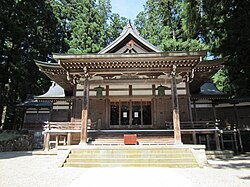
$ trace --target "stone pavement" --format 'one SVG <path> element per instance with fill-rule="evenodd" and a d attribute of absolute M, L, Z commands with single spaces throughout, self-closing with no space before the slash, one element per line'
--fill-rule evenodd
<path fill-rule="evenodd" d="M 203 168 L 58 168 L 58 162 L 55 155 L 33 155 L 32 152 L 12 152 L 10 153 L 0 153 L 0 186 L 3 187 L 35 187 L 64 187 L 68 186 L 72 187 L 77 186 L 81 186 L 96 187 L 94 186 L 112 187 L 116 186 L 121 187 L 125 186 L 130 187 L 140 186 L 145 187 L 149 186 L 152 187 L 178 186 L 187 187 L 191 186 L 198 187 L 250 187 L 250 155 L 243 155 L 235 157 L 231 159 L 223 160 L 209 160 L 210 165 Z"/>
<path fill-rule="evenodd" d="M 191 187 L 196 186 L 191 183 L 188 179 L 181 175 L 177 172 L 170 169 L 162 168 L 91 168 L 77 179 L 70 184 L 70 187 L 88 186 L 95 187 L 105 186 L 110 187 L 165 187 L 169 186 L 180 187 Z"/>

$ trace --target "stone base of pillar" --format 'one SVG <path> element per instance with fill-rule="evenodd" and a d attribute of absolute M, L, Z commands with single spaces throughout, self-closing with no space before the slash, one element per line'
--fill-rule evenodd
<path fill-rule="evenodd" d="M 174 144 L 177 145 L 183 145 L 183 142 L 179 141 L 175 141 Z"/>
<path fill-rule="evenodd" d="M 87 142 L 81 141 L 79 141 L 81 142 L 77 145 L 84 146 L 88 145 Z"/>

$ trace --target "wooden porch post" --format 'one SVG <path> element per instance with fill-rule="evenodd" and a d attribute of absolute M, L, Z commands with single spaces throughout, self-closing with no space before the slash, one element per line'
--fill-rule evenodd
<path fill-rule="evenodd" d="M 50 140 L 50 136 L 49 132 L 45 132 L 44 135 L 44 151 L 49 151 L 49 149 L 50 143 L 49 145 Z"/>
<path fill-rule="evenodd" d="M 87 131 L 88 115 L 88 110 L 89 94 L 89 82 L 88 77 L 85 77 L 84 84 L 84 89 L 82 108 L 82 116 L 81 127 L 81 131 L 80 144 L 86 144 L 87 142 L 88 134 L 87 136 Z"/>
<path fill-rule="evenodd" d="M 191 97 L 190 90 L 189 81 L 186 81 L 186 87 L 188 99 L 189 117 L 190 116 L 189 120 L 191 121 L 191 127 L 194 128 L 194 125 L 193 120 L 194 122 L 193 118 L 193 115 L 191 103 Z M 197 139 L 195 130 L 194 132 L 193 130 L 192 135 L 193 144 L 197 144 Z"/>
<path fill-rule="evenodd" d="M 214 102 L 212 100 L 212 108 L 214 120 L 216 123 L 217 118 L 216 111 L 216 106 Z"/>
<path fill-rule="evenodd" d="M 176 81 L 176 67 L 174 64 L 173 69 L 173 70 L 171 74 L 172 79 L 171 80 L 171 92 L 172 100 L 173 118 L 174 134 L 174 138 L 175 144 L 182 144 L 181 136 L 180 125 L 179 107 L 178 100 L 177 86 Z"/>

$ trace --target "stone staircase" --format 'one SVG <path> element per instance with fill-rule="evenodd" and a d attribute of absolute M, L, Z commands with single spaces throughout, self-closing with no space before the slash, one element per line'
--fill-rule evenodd
<path fill-rule="evenodd" d="M 186 148 L 177 148 L 162 146 L 141 146 L 137 145 L 133 146 L 127 145 L 125 146 L 86 146 L 86 148 L 72 149 L 70 152 L 63 165 L 65 167 L 128 167 L 159 167 L 182 168 L 199 167 L 199 166 L 191 150 Z"/>
<path fill-rule="evenodd" d="M 206 153 L 207 159 L 211 160 L 216 159 L 224 159 L 233 158 L 234 155 L 232 154 L 234 154 L 233 151 L 227 150 L 223 150 L 225 151 L 206 151 Z"/>

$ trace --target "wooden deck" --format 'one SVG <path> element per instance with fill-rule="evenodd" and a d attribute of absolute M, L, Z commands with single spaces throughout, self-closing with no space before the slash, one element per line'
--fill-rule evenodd
<path fill-rule="evenodd" d="M 91 125 L 89 125 L 88 132 L 88 145 L 124 145 L 124 134 L 137 134 L 137 141 L 139 145 L 169 145 L 174 144 L 174 133 L 173 126 L 171 122 L 166 122 L 166 129 L 98 129 L 91 129 Z M 181 132 L 183 139 L 183 143 L 188 144 L 205 144 L 208 150 L 214 149 L 219 150 L 224 149 L 223 136 L 224 131 L 219 129 L 214 122 L 203 121 L 201 122 L 195 121 L 197 122 L 181 122 Z M 49 122 L 45 127 L 44 132 L 44 150 L 49 150 L 53 144 L 55 148 L 59 145 L 74 145 L 79 144 L 80 139 L 81 127 L 81 122 Z M 232 134 L 232 145 L 236 145 L 235 142 L 235 134 Z"/>

